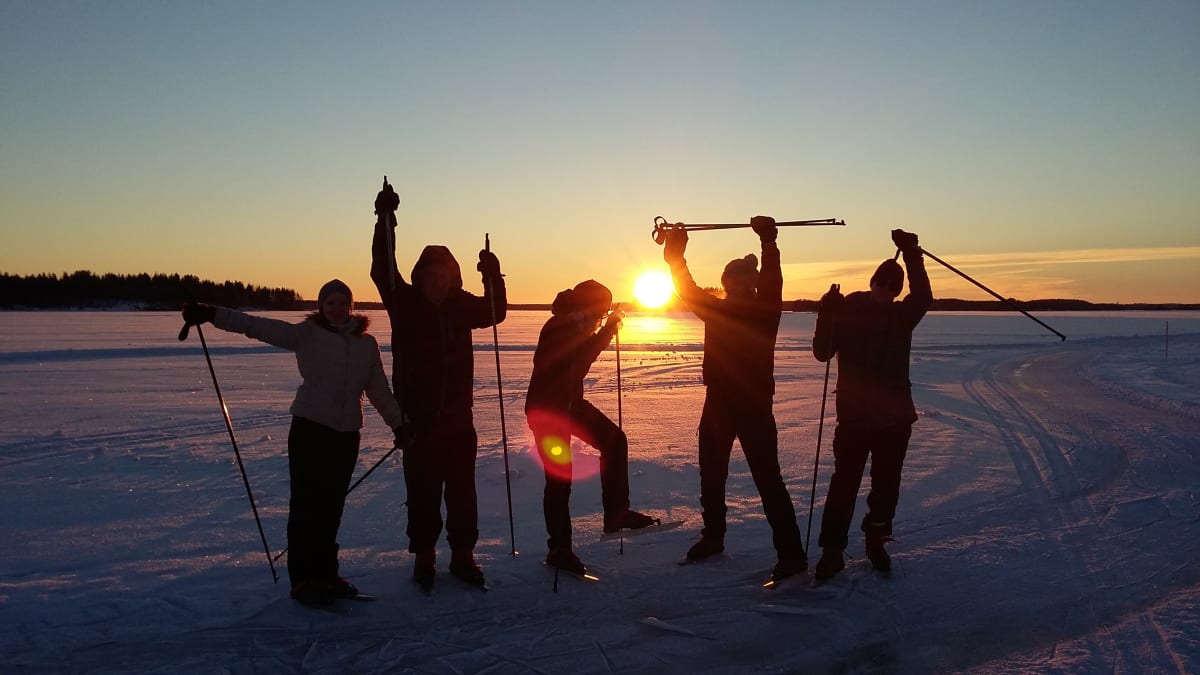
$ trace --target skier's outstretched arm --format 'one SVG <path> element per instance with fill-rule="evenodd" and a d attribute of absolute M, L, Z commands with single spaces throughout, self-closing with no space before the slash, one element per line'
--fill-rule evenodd
<path fill-rule="evenodd" d="M 190 302 L 182 308 L 182 315 L 186 325 L 198 325 L 211 322 L 214 326 L 225 331 L 239 333 L 251 338 L 291 351 L 296 351 L 309 329 L 306 321 L 296 324 L 272 318 L 254 316 L 227 308 L 199 302 Z"/>

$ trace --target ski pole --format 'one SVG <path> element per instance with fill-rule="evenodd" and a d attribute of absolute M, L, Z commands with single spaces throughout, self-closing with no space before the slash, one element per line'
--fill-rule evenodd
<path fill-rule="evenodd" d="M 618 411 L 618 427 L 623 429 L 622 394 L 621 352 L 620 346 L 619 329 L 614 334 L 615 346 L 616 368 L 617 391 L 618 399 L 617 403 Z M 618 307 L 615 311 L 621 311 Z"/>
<path fill-rule="evenodd" d="M 279 579 L 258 512 L 247 475 L 238 446 L 227 407 L 222 395 L 208 348 L 200 324 L 195 325 L 214 386 L 239 469 L 265 551 L 273 578 L 276 583 Z M 179 340 L 183 341 L 187 339 L 190 325 L 185 323 L 178 336 Z M 196 299 L 188 292 L 189 300 L 194 303 Z"/>
<path fill-rule="evenodd" d="M 487 292 L 491 308 L 492 326 L 497 382 L 502 438 L 505 479 L 510 529 L 511 554 L 514 558 L 518 554 L 515 545 L 515 529 L 513 513 L 509 461 L 509 453 L 504 410 L 504 400 L 498 341 L 495 300 L 493 292 L 494 288 L 493 281 L 489 277 Z M 490 251 L 490 239 L 489 234 L 485 232 L 485 251 Z"/>
<path fill-rule="evenodd" d="M 697 224 L 671 223 L 661 216 L 656 216 L 654 220 L 654 228 L 652 232 L 652 237 L 656 243 L 662 245 L 665 241 L 667 232 L 671 230 L 696 231 L 747 228 L 751 227 L 748 223 L 736 224 Z M 845 226 L 845 222 L 834 218 L 775 222 L 776 227 L 788 227 L 792 226 L 803 227 L 834 226 Z"/>
<path fill-rule="evenodd" d="M 810 493 L 810 505 L 808 515 L 808 521 L 804 547 L 806 552 L 810 551 L 811 532 L 815 499 L 815 493 L 823 433 L 823 425 L 825 417 L 830 368 L 833 358 L 832 352 L 826 363 L 818 428 L 818 432 L 815 455 L 813 475 Z M 830 290 L 840 291 L 840 285 L 834 284 Z M 833 334 L 831 329 L 830 336 L 831 346 L 833 341 Z"/>
<path fill-rule="evenodd" d="M 1061 341 L 1066 341 L 1066 336 L 1035 317 L 1020 307 L 1013 301 L 1003 297 L 982 284 L 926 250 L 919 247 L 918 248 L 922 253 L 991 295 L 997 299 L 1007 304 L 1027 317 L 1050 331 L 1059 337 Z"/>

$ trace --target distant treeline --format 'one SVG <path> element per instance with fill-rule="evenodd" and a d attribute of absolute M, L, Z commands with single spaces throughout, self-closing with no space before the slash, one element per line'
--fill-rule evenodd
<path fill-rule="evenodd" d="M 43 274 L 21 277 L 0 272 L 0 308 L 77 309 L 133 308 L 138 309 L 178 309 L 186 300 L 185 288 L 203 301 L 223 306 L 268 309 L 310 309 L 314 303 L 305 301 L 293 289 L 261 287 L 237 281 L 214 282 L 191 275 L 142 274 L 124 275 L 108 273 L 99 276 L 89 271 L 77 271 L 61 275 Z"/>
<path fill-rule="evenodd" d="M 203 301 L 227 307 L 278 310 L 307 310 L 315 308 L 315 301 L 302 299 L 293 289 L 261 287 L 237 281 L 214 282 L 191 275 L 141 274 L 131 275 L 107 274 L 97 275 L 88 270 L 61 274 L 41 274 L 24 277 L 0 273 L 0 309 L 97 309 L 120 308 L 156 310 L 175 310 L 185 301 L 184 287 Z M 1044 299 L 1013 302 L 1026 311 L 1200 310 L 1200 304 L 1162 303 L 1096 303 L 1073 299 Z M 1012 311 L 1012 305 L 995 300 L 967 300 L 948 298 L 935 299 L 931 309 L 935 311 Z M 796 312 L 816 312 L 818 300 L 799 299 L 785 302 L 784 309 Z M 509 310 L 549 311 L 551 305 L 509 303 Z M 383 309 L 380 302 L 360 301 L 355 303 L 357 309 Z M 682 306 L 676 299 L 662 311 L 682 310 Z M 637 310 L 636 303 L 620 303 L 625 310 Z"/>

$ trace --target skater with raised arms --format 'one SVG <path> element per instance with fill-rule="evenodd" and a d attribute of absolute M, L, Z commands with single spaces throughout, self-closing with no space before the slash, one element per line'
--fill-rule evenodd
<path fill-rule="evenodd" d="M 876 571 L 890 572 L 892 562 L 884 544 L 890 539 L 899 495 L 901 472 L 916 415 L 909 377 L 910 355 L 913 331 L 929 309 L 933 296 L 917 235 L 897 229 L 890 234 L 904 261 L 904 268 L 892 258 L 882 261 L 870 279 L 868 291 L 858 291 L 843 297 L 836 283 L 821 299 L 811 349 L 816 359 L 824 363 L 837 356 L 836 410 L 837 418 L 833 443 L 835 465 L 825 502 L 819 538 L 822 554 L 813 573 L 817 581 L 832 578 L 845 567 L 844 555 L 856 501 L 868 457 L 871 464 L 867 511 L 861 523 L 867 557 Z M 909 294 L 897 302 L 907 270 Z"/>
<path fill-rule="evenodd" d="M 506 289 L 498 258 L 489 250 L 480 250 L 478 266 L 485 294 L 481 297 L 464 290 L 461 268 L 449 249 L 441 245 L 426 245 L 412 268 L 410 284 L 400 273 L 395 260 L 395 212 L 399 204 L 399 196 L 386 181 L 375 202 L 376 222 L 372 244 L 371 276 L 385 305 L 392 328 L 393 390 L 410 423 L 403 461 L 407 493 L 409 550 L 415 557 L 413 580 L 426 589 L 432 588 L 436 573 L 436 545 L 443 527 L 441 507 L 444 495 L 446 511 L 444 524 L 451 553 L 450 574 L 472 585 L 484 587 L 484 574 L 472 555 L 479 536 L 475 470 L 478 442 L 473 420 L 474 355 L 471 331 L 504 322 L 507 311 Z"/>
<path fill-rule="evenodd" d="M 774 392 L 774 350 L 782 309 L 782 278 L 775 220 L 766 216 L 755 216 L 749 223 L 761 242 L 762 270 L 753 254 L 728 262 L 721 279 L 726 298 L 719 298 L 701 289 L 693 279 L 684 256 L 689 236 L 683 227 L 666 228 L 663 255 L 670 267 L 678 296 L 704 324 L 703 378 L 706 392 L 699 424 L 698 450 L 703 527 L 701 539 L 687 551 L 687 561 L 704 560 L 724 551 L 726 512 L 725 492 L 733 441 L 739 439 L 771 529 L 777 560 L 768 583 L 806 571 L 807 561 L 792 502 L 781 474 L 778 456 L 778 434 L 772 408 Z"/>

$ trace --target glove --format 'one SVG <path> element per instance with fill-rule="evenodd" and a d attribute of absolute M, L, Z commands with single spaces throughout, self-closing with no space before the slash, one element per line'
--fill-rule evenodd
<path fill-rule="evenodd" d="M 918 235 L 914 233 L 909 233 L 899 229 L 894 229 L 891 233 L 892 241 L 901 252 L 906 254 L 921 251 L 918 243 Z"/>
<path fill-rule="evenodd" d="M 666 238 L 663 253 L 664 261 L 672 265 L 684 261 L 684 255 L 688 241 L 688 236 L 687 231 L 679 228 L 666 229 Z"/>
<path fill-rule="evenodd" d="M 832 284 L 828 292 L 821 298 L 818 309 L 819 313 L 837 313 L 841 308 L 843 303 L 844 297 L 840 292 L 840 285 L 836 284 Z"/>
<path fill-rule="evenodd" d="M 394 435 L 394 447 L 401 449 L 405 449 L 411 447 L 415 439 L 415 433 L 413 432 L 411 424 L 406 423 L 400 425 L 393 429 Z"/>
<path fill-rule="evenodd" d="M 774 218 L 767 216 L 756 216 L 751 219 L 750 223 L 753 230 L 759 237 L 761 242 L 765 244 L 776 242 L 778 230 Z"/>
<path fill-rule="evenodd" d="M 195 302 L 186 303 L 182 308 L 182 315 L 186 325 L 199 325 L 205 323 L 211 322 L 215 319 L 216 307 L 210 304 Z"/>
<path fill-rule="evenodd" d="M 398 208 L 400 201 L 399 195 L 394 190 L 390 184 L 386 184 L 384 188 L 377 195 L 374 205 L 375 215 L 382 215 L 387 212 L 395 212 Z"/>
<path fill-rule="evenodd" d="M 479 261 L 477 265 L 477 270 L 481 273 L 485 280 L 491 278 L 498 278 L 502 276 L 500 268 L 500 262 L 495 254 L 486 249 L 479 252 Z"/>
<path fill-rule="evenodd" d="M 620 309 L 616 309 L 609 314 L 605 324 L 604 329 L 612 334 L 616 334 L 619 330 L 623 322 L 624 314 Z"/>

